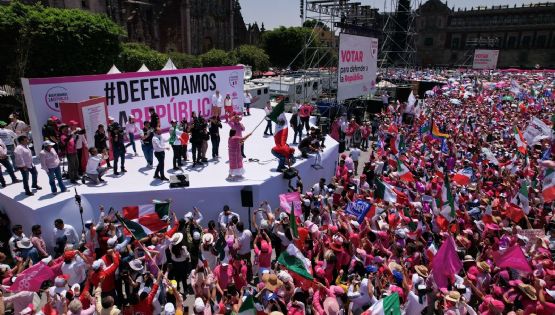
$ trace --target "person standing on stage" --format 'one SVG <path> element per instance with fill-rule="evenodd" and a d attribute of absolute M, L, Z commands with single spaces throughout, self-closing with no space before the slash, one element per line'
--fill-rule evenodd
<path fill-rule="evenodd" d="M 233 114 L 234 113 L 233 102 L 230 95 L 228 94 L 227 94 L 224 100 L 224 106 L 226 122 L 228 122 Z"/>
<path fill-rule="evenodd" d="M 267 122 L 267 123 L 266 127 L 264 131 L 264 135 L 273 135 L 272 128 L 272 122 L 270 118 L 267 116 L 272 112 L 272 108 L 270 100 L 269 102 L 268 100 L 264 109 L 265 111 L 265 118 Z"/>
<path fill-rule="evenodd" d="M 164 168 L 165 150 L 170 149 L 165 147 L 164 141 L 162 136 L 162 132 L 160 128 L 156 128 L 154 137 L 152 138 L 152 142 L 155 156 L 158 162 L 155 172 L 154 178 L 162 180 L 168 180 L 165 176 L 164 172 Z"/>
<path fill-rule="evenodd" d="M 238 136 L 236 129 L 231 129 L 229 134 L 228 145 L 229 167 L 230 167 L 228 179 L 238 179 L 243 178 L 244 170 L 243 165 L 243 161 L 241 155 L 241 148 L 245 140 L 251 135 L 248 135 L 245 137 Z"/>
<path fill-rule="evenodd" d="M 158 115 L 153 107 L 150 107 L 149 110 L 150 120 L 150 124 L 151 128 L 155 129 L 160 127 L 160 120 Z"/>
<path fill-rule="evenodd" d="M 312 105 L 308 103 L 304 103 L 299 109 L 299 115 L 301 122 L 304 126 L 306 130 L 306 133 L 310 132 L 309 131 L 309 121 L 311 114 L 313 110 L 313 106 Z"/>
<path fill-rule="evenodd" d="M 124 173 L 126 172 L 125 165 L 125 154 L 124 131 L 117 122 L 113 122 L 110 128 L 110 136 L 112 144 L 113 155 L 114 159 L 114 165 L 113 172 L 115 175 L 119 175 L 119 172 L 117 170 L 118 164 L 118 160 L 122 161 L 121 162 L 121 172 Z"/>
<path fill-rule="evenodd" d="M 210 135 L 208 129 L 208 124 L 204 118 L 202 117 L 198 118 L 202 121 L 203 128 L 202 130 L 201 157 L 201 161 L 204 163 L 208 162 L 206 155 L 208 147 L 208 140 L 210 140 Z"/>
<path fill-rule="evenodd" d="M 7 127 L 9 129 L 13 131 L 18 137 L 22 135 L 28 136 L 29 131 L 31 130 L 30 126 L 26 124 L 26 123 L 19 119 L 19 113 L 15 112 L 9 115 L 10 122 Z"/>
<path fill-rule="evenodd" d="M 252 96 L 249 91 L 246 91 L 244 94 L 244 115 L 246 116 L 250 116 L 250 108 L 252 100 Z"/>
<path fill-rule="evenodd" d="M 221 117 L 221 111 L 224 105 L 223 104 L 223 98 L 219 90 L 216 90 L 214 95 L 212 97 L 212 107 L 211 109 L 212 113 L 212 117 Z"/>
<path fill-rule="evenodd" d="M 8 152 L 6 146 L 2 140 L 1 138 L 0 141 L 0 164 L 2 164 L 6 169 L 10 177 L 11 177 L 12 183 L 16 183 L 19 182 L 15 175 L 13 167 L 10 161 L 8 156 Z M 2 187 L 6 187 L 6 183 L 0 170 L 0 183 Z"/>
<path fill-rule="evenodd" d="M 104 125 L 100 124 L 97 129 L 94 136 L 95 143 L 94 147 L 96 148 L 99 153 L 106 157 L 107 167 L 111 167 L 110 164 L 108 148 L 107 143 L 108 139 L 105 130 Z"/>
<path fill-rule="evenodd" d="M 53 149 L 54 143 L 48 140 L 43 143 L 43 150 L 39 153 L 39 157 L 42 169 L 45 170 L 48 176 L 52 194 L 57 194 L 56 182 L 57 180 L 61 193 L 68 191 L 63 182 L 62 177 L 60 165 L 60 160 L 56 151 Z"/>
<path fill-rule="evenodd" d="M 212 158 L 219 158 L 219 150 L 220 138 L 219 129 L 223 128 L 222 127 L 222 124 L 219 118 L 215 117 L 212 117 L 210 121 L 209 132 L 212 145 Z"/>
<path fill-rule="evenodd" d="M 141 132 L 140 131 L 136 124 L 135 119 L 133 115 L 129 115 L 128 120 L 128 121 L 125 126 L 125 131 L 128 136 L 129 142 L 129 143 L 125 145 L 125 148 L 132 146 L 135 156 L 138 156 L 135 143 L 135 134 L 139 134 Z"/>
<path fill-rule="evenodd" d="M 242 119 L 243 118 L 239 115 L 234 115 L 229 123 L 229 124 L 231 128 L 232 129 L 236 130 L 236 134 L 237 136 L 242 138 L 243 137 L 242 133 L 245 129 L 245 127 L 241 121 Z M 244 151 L 244 143 L 242 143 L 241 146 L 241 154 L 243 158 L 246 158 Z"/>
<path fill-rule="evenodd" d="M 29 174 L 33 175 L 32 176 L 32 183 L 31 187 L 41 191 L 42 187 L 38 186 L 37 181 L 38 174 L 36 169 L 33 164 L 32 159 L 32 151 L 28 148 L 29 140 L 27 136 L 20 136 L 17 140 L 19 144 L 14 150 L 15 158 L 15 165 L 17 169 L 21 172 L 23 179 L 23 184 L 26 196 L 31 196 L 35 194 L 31 191 L 29 187 Z"/>
<path fill-rule="evenodd" d="M 74 120 L 69 120 L 69 126 L 71 130 L 76 136 L 75 146 L 76 148 L 78 160 L 78 176 L 82 176 L 85 170 L 88 157 L 88 143 L 85 130 L 78 127 L 78 123 Z"/>
<path fill-rule="evenodd" d="M 79 177 L 79 161 L 77 153 L 76 145 L 77 135 L 69 129 L 69 128 L 65 123 L 60 126 L 61 137 L 60 138 L 61 143 L 61 147 L 65 149 L 63 151 L 67 157 L 68 167 L 68 178 L 72 184 L 76 184 Z"/>
<path fill-rule="evenodd" d="M 203 124 L 203 120 L 201 118 L 197 117 L 195 112 L 193 112 L 191 132 L 191 136 L 190 140 L 192 148 L 192 153 L 193 167 L 198 164 L 202 164 L 202 157 L 201 148 L 203 140 L 203 131 L 205 128 Z"/>
<path fill-rule="evenodd" d="M 7 150 L 7 155 L 10 156 L 12 164 L 15 164 L 15 154 L 14 156 L 15 142 L 17 138 L 17 137 L 16 133 L 11 130 L 6 128 L 7 124 L 6 122 L 2 121 L 0 121 L 0 140 L 2 140 L 6 146 Z"/>
<path fill-rule="evenodd" d="M 153 147 L 152 140 L 154 136 L 154 132 L 150 125 L 150 121 L 144 121 L 144 126 L 142 130 L 140 133 L 141 145 L 142 149 L 145 159 L 147 162 L 147 167 L 152 168 L 153 166 Z"/>
<path fill-rule="evenodd" d="M 170 135 L 169 142 L 173 150 L 173 170 L 179 170 L 182 165 L 183 167 L 182 160 L 182 146 L 180 137 L 183 132 L 179 127 L 176 120 L 171 120 L 171 126 L 169 132 Z"/>
<path fill-rule="evenodd" d="M 190 126 L 185 118 L 184 118 L 181 123 L 181 130 L 183 131 L 180 136 L 181 148 L 182 157 L 186 163 L 187 160 L 188 161 L 187 153 L 190 136 L 189 131 L 190 133 Z"/>
<path fill-rule="evenodd" d="M 292 115 L 290 120 L 290 124 L 294 132 L 293 144 L 297 144 L 297 134 L 298 136 L 298 142 L 299 144 L 302 140 L 302 134 L 303 126 L 299 116 L 298 111 L 294 111 Z"/>

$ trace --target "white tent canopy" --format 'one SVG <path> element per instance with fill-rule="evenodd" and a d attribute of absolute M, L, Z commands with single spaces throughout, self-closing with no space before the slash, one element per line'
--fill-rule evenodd
<path fill-rule="evenodd" d="M 121 73 L 121 72 L 114 64 L 110 69 L 107 74 L 116 74 Z"/>
<path fill-rule="evenodd" d="M 136 72 L 147 72 L 151 71 L 145 66 L 147 65 L 143 64 L 142 65 L 138 71 Z"/>
<path fill-rule="evenodd" d="M 396 85 L 388 81 L 384 80 L 382 80 L 375 86 L 378 88 L 391 88 L 396 87 Z"/>
<path fill-rule="evenodd" d="M 172 58 L 168 58 L 168 60 L 165 65 L 162 69 L 163 70 L 177 70 L 177 67 L 176 67 L 171 59 Z"/>

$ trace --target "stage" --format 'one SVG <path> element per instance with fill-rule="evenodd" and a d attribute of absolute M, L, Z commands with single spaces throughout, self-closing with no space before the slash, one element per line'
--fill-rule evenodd
<path fill-rule="evenodd" d="M 91 219 L 98 220 L 98 206 L 103 205 L 107 210 L 110 206 L 119 211 L 123 206 L 147 204 L 154 199 L 172 199 L 172 208 L 180 218 L 195 206 L 201 210 L 204 216 L 203 226 L 211 219 L 216 220 L 224 205 L 228 204 L 248 225 L 248 209 L 241 207 L 241 189 L 248 188 L 252 189 L 255 208 L 264 200 L 269 201 L 273 209 L 279 206 L 278 195 L 287 191 L 288 180 L 283 179 L 282 173 L 276 172 L 278 161 L 269 151 L 274 145 L 274 137 L 262 135 L 267 122 L 263 123 L 245 143 L 245 153 L 248 158 L 244 160 L 245 178 L 240 181 L 228 181 L 228 151 L 227 147 L 229 128 L 224 122 L 221 131 L 220 160 L 209 160 L 207 165 L 192 168 L 190 146 L 188 154 L 189 160 L 182 169 L 184 174 L 189 174 L 190 186 L 185 188 L 169 188 L 169 182 L 153 179 L 155 168 L 148 169 L 138 141 L 136 145 L 139 156 L 135 157 L 131 147 L 127 147 L 125 166 L 127 173 L 114 175 L 111 170 L 104 177 L 106 183 L 99 185 L 73 185 L 65 181 L 69 191 L 55 195 L 51 194 L 47 174 L 41 168 L 36 158 L 35 163 L 39 174 L 38 183 L 42 190 L 36 191 L 34 196 L 25 196 L 22 183 L 11 184 L 0 190 L 0 206 L 9 216 L 12 224 L 22 224 L 27 235 L 31 234 L 30 228 L 34 224 L 42 224 L 44 238 L 48 244 L 52 245 L 53 222 L 57 217 L 72 225 L 80 232 L 81 224 L 78 207 L 75 201 L 75 187 L 81 196 L 85 220 Z M 314 162 L 313 155 L 308 159 L 298 159 L 294 167 L 298 169 L 306 191 L 323 176 L 328 180 L 333 174 L 338 154 L 338 143 L 328 136 L 325 141 L 326 148 L 321 154 L 323 168 L 317 170 L 311 167 Z M 244 117 L 245 135 L 253 129 L 264 117 L 264 111 L 259 109 L 251 109 L 251 116 Z M 172 170 L 173 151 L 166 151 L 165 162 L 166 177 L 180 172 Z M 211 157 L 211 144 L 208 140 L 207 158 Z M 292 142 L 293 132 L 290 127 L 288 144 Z M 12 182 L 3 170 L 7 183 Z M 300 156 L 300 151 L 296 150 L 295 156 Z M 163 135 L 166 140 L 169 136 L 167 133 Z M 259 160 L 248 162 L 249 158 Z M 21 174 L 17 172 L 17 177 L 21 179 Z M 158 163 L 154 160 L 154 167 Z"/>

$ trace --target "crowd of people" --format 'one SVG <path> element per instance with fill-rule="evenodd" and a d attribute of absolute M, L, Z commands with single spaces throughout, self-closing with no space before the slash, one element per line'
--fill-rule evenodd
<path fill-rule="evenodd" d="M 256 314 L 555 314 L 555 219 L 553 208 L 555 197 L 553 149 L 554 77 L 538 73 L 500 74 L 482 77 L 477 71 L 450 78 L 446 84 L 431 91 L 424 100 L 408 104 L 392 101 L 375 119 L 376 123 L 362 123 L 342 117 L 335 122 L 331 134 L 346 145 L 332 178 L 323 178 L 312 186 L 305 187 L 300 179 L 288 192 L 298 197 L 289 205 L 263 201 L 249 219 L 225 205 L 216 220 L 204 221 L 208 213 L 195 208 L 181 217 L 163 218 L 166 228 L 140 236 L 112 211 L 100 210 L 100 218 L 85 222 L 86 231 L 81 236 L 61 219 L 56 221 L 52 248 L 41 238 L 41 225 L 11 227 L 7 217 L 0 216 L 1 238 L 9 245 L 0 257 L 2 281 L 0 307 L 12 308 L 15 314 Z M 532 120 L 547 127 L 530 138 L 522 132 Z M 35 270 L 46 270 L 40 283 L 30 286 L 28 276 Z M 361 150 L 368 150 L 368 157 L 362 161 Z M 196 154 L 193 161 L 202 162 L 203 155 Z M 354 137 L 355 132 L 364 135 L 360 141 Z M 202 152 L 202 145 L 197 144 L 194 152 Z M 32 237 L 24 235 L 30 227 Z M 234 150 L 240 151 L 240 140 Z M 171 205 L 180 212 L 179 205 Z"/>

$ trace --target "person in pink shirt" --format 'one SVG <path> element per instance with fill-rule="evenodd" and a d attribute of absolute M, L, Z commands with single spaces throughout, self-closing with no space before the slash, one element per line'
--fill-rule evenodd
<path fill-rule="evenodd" d="M 41 229 L 41 225 L 32 225 L 32 234 L 31 241 L 34 247 L 36 248 L 41 259 L 49 256 L 46 246 L 45 242 L 41 235 L 42 233 Z"/>
<path fill-rule="evenodd" d="M 218 292 L 222 297 L 224 294 L 224 290 L 226 290 L 228 286 L 232 283 L 234 268 L 230 265 L 228 261 L 228 257 L 225 257 L 223 262 L 214 269 L 213 273 L 217 281 L 217 285 L 216 287 Z"/>
<path fill-rule="evenodd" d="M 271 269 L 272 250 L 271 241 L 269 237 L 264 230 L 260 230 L 256 237 L 254 241 L 254 248 L 255 258 L 258 263 L 259 270 L 258 274 L 260 279 L 262 278 L 262 274 L 267 270 Z"/>
<path fill-rule="evenodd" d="M 336 169 L 335 176 L 335 177 L 339 179 L 345 177 L 348 173 L 348 169 L 345 165 L 345 160 L 341 160 L 340 159 L 339 164 Z"/>
<path fill-rule="evenodd" d="M 62 124 L 60 127 L 61 135 L 61 144 L 64 149 L 63 151 L 67 157 L 68 169 L 68 177 L 71 183 L 76 184 L 79 177 L 79 160 L 76 147 L 77 135 L 76 133 L 70 130 L 66 124 Z"/>
<path fill-rule="evenodd" d="M 56 184 L 56 180 L 61 192 L 68 191 L 63 182 L 60 166 L 60 160 L 57 153 L 53 147 L 54 143 L 48 140 L 43 143 L 43 150 L 39 153 L 39 157 L 42 169 L 46 171 L 49 178 L 49 183 L 53 194 L 57 194 Z"/>

